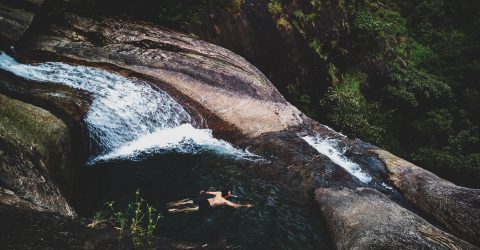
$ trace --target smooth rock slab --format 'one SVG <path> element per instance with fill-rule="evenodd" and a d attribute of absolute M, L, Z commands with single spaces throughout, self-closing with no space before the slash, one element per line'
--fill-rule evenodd
<path fill-rule="evenodd" d="M 22 0 L 6 1 L 2 0 L 4 1 L 0 1 L 0 42 L 5 46 L 8 44 L 12 44 L 20 40 L 32 22 L 35 15 L 36 10 L 43 4 L 43 0 Z"/>
<path fill-rule="evenodd" d="M 316 191 L 316 202 L 320 207 L 326 222 L 333 237 L 333 241 L 337 249 L 479 249 L 474 246 L 437 228 L 417 215 L 391 201 L 388 197 L 373 189 L 367 188 L 347 189 L 321 188 Z"/>
<path fill-rule="evenodd" d="M 12 197 L 17 197 L 31 204 L 36 210 L 54 212 L 68 216 L 73 216 L 76 214 L 64 198 L 54 180 L 54 172 L 65 168 L 69 163 L 71 153 L 70 146 L 70 136 L 68 128 L 62 121 L 47 111 L 37 107 L 0 95 L 0 186 L 8 190 L 8 192 L 0 192 L 0 203 L 12 204 Z"/>
<path fill-rule="evenodd" d="M 461 187 L 442 179 L 434 174 L 398 157 L 384 150 L 375 150 L 379 157 L 384 163 L 388 171 L 388 177 L 395 187 L 413 204 L 454 232 L 458 233 L 470 240 L 480 245 L 480 190 Z"/>
<path fill-rule="evenodd" d="M 255 137 L 263 133 L 280 131 L 303 124 L 302 113 L 286 101 L 265 76 L 243 58 L 225 49 L 174 31 L 167 30 L 149 23 L 117 20 L 102 18 L 94 20 L 68 14 L 51 20 L 52 25 L 45 25 L 44 29 L 37 31 L 27 47 L 36 51 L 53 53 L 59 56 L 91 63 L 100 63 L 114 65 L 152 78 L 165 84 L 226 123 L 230 124 L 243 134 L 250 137 Z"/>

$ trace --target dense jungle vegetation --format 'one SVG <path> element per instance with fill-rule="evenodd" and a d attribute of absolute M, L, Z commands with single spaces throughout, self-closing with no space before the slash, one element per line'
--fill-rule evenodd
<path fill-rule="evenodd" d="M 324 80 L 286 83 L 265 72 L 289 100 L 310 116 L 351 137 L 356 137 L 389 150 L 414 162 L 444 177 L 462 184 L 479 187 L 480 173 L 480 32 L 480 0 L 420 0 L 382 1 L 364 0 L 360 1 L 328 0 L 204 0 L 162 1 L 146 0 L 137 1 L 123 0 L 91 0 L 84 2 L 91 10 L 108 9 L 109 14 L 156 22 L 168 27 L 188 32 L 194 26 L 210 25 L 204 18 L 212 13 L 224 12 L 233 15 L 252 7 L 255 2 L 261 2 L 275 24 L 278 32 L 294 34 L 308 45 L 310 53 L 314 54 L 320 70 L 316 74 L 325 75 Z M 262 65 L 257 65 L 254 58 L 253 63 L 262 70 Z"/>

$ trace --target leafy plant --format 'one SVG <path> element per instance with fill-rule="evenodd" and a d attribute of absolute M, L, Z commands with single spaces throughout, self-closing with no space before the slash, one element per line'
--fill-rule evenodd
<path fill-rule="evenodd" d="M 327 55 L 322 49 L 323 45 L 318 39 L 314 38 L 312 42 L 309 44 L 310 48 L 312 48 L 319 57 L 324 60 L 327 60 L 328 56 Z"/>
<path fill-rule="evenodd" d="M 155 208 L 146 203 L 144 199 L 141 198 L 139 190 L 137 190 L 135 202 L 129 204 L 126 210 L 117 210 L 114 206 L 114 201 L 108 202 L 106 204 L 111 214 L 111 218 L 120 230 L 127 232 L 132 239 L 135 249 L 147 249 L 151 248 L 151 239 L 153 234 L 156 229 L 157 224 L 161 216 Z"/>
<path fill-rule="evenodd" d="M 288 31 L 292 30 L 292 26 L 288 21 L 286 18 L 282 17 L 281 17 L 277 19 L 277 27 L 280 28 L 281 28 Z"/>
<path fill-rule="evenodd" d="M 355 19 L 354 26 L 361 31 L 364 32 L 372 38 L 384 37 L 388 35 L 403 34 L 407 32 L 405 19 L 396 11 L 384 9 L 383 8 L 374 12 L 369 10 L 364 9 L 358 12 Z"/>
<path fill-rule="evenodd" d="M 93 227 L 93 228 L 100 224 L 104 222 L 108 219 L 108 213 L 109 212 L 101 210 L 103 211 L 96 211 L 93 216 L 92 221 L 93 222 L 89 224 L 88 227 Z"/>
<path fill-rule="evenodd" d="M 282 14 L 283 12 L 282 4 L 277 0 L 270 0 L 270 2 L 268 4 L 268 9 L 271 14 L 275 16 L 278 16 Z"/>
<path fill-rule="evenodd" d="M 243 0 L 232 0 L 232 6 L 235 10 L 239 10 L 240 9 L 242 4 L 243 4 Z"/>
<path fill-rule="evenodd" d="M 377 115 L 382 113 L 379 109 L 378 105 L 373 103 L 368 103 L 360 92 L 360 84 L 362 80 L 362 76 L 357 73 L 347 73 L 341 83 L 337 86 L 331 87 L 327 93 L 320 101 L 320 105 L 324 111 L 326 122 L 345 133 L 357 137 L 376 143 L 382 144 L 381 140 L 385 132 L 384 127 L 378 125 L 386 118 Z"/>

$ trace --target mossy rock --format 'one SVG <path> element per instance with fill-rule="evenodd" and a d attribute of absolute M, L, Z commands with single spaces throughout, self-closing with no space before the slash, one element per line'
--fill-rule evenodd
<path fill-rule="evenodd" d="M 70 172 L 68 168 L 71 156 L 69 128 L 61 120 L 45 110 L 10 98 L 0 94 L 0 185 L 12 191 L 22 199 L 32 204 L 39 210 L 59 213 L 65 215 L 75 215 L 60 191 L 55 180 L 59 176 L 68 176 Z M 0 202 L 3 202 L 2 196 Z"/>
<path fill-rule="evenodd" d="M 33 146 L 41 153 L 45 155 L 48 154 L 49 148 L 50 146 L 58 143 L 68 136 L 68 129 L 62 121 L 47 111 L 31 105 L 29 105 L 19 101 L 11 99 L 3 95 L 0 95 L 0 135 L 4 138 L 9 138 L 18 142 L 25 147 Z"/>
<path fill-rule="evenodd" d="M 32 22 L 36 12 L 38 11 L 39 7 L 43 4 L 44 0 L 17 0 L 13 1 L 2 1 L 0 4 L 0 42 L 2 46 L 8 46 L 20 40 L 29 27 Z"/>

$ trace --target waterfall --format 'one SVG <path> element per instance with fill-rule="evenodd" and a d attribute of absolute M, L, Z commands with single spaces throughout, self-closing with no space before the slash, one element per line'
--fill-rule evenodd
<path fill-rule="evenodd" d="M 338 146 L 338 140 L 326 138 L 326 139 L 322 138 L 318 136 L 303 136 L 301 138 L 314 148 L 321 154 L 326 156 L 333 162 L 343 168 L 349 173 L 364 183 L 369 183 L 373 178 L 367 173 L 363 171 L 359 165 L 349 160 L 345 155 L 346 149 Z"/>
<path fill-rule="evenodd" d="M 50 82 L 63 84 L 73 88 L 85 91 L 91 94 L 93 99 L 85 120 L 92 142 L 98 147 L 92 161 L 129 157 L 133 157 L 137 154 L 146 151 L 162 151 L 170 150 L 188 153 L 195 153 L 202 149 L 216 151 L 223 154 L 235 155 L 240 157 L 251 156 L 248 152 L 235 148 L 227 142 L 213 138 L 211 130 L 193 128 L 191 117 L 185 109 L 169 95 L 160 89 L 140 80 L 125 77 L 99 69 L 91 67 L 70 65 L 58 62 L 52 62 L 37 64 L 20 64 L 4 52 L 0 52 L 0 68 L 23 78 L 40 82 Z"/>

